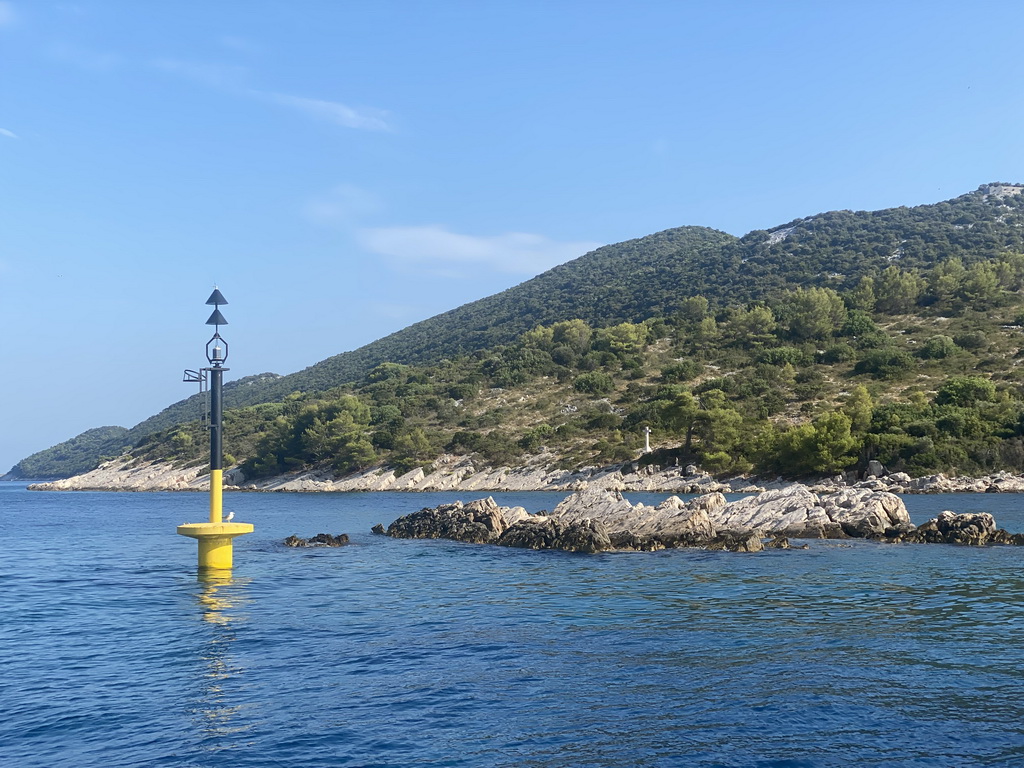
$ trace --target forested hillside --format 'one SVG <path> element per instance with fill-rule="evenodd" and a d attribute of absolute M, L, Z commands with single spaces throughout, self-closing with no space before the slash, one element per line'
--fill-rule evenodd
<path fill-rule="evenodd" d="M 255 474 L 331 462 L 339 472 L 383 461 L 405 466 L 427 462 L 440 451 L 479 452 L 486 460 L 520 459 L 543 446 L 565 462 L 622 460 L 635 454 L 640 426 L 658 429 L 668 449 L 723 471 L 832 471 L 874 455 L 912 471 L 1016 467 L 1017 360 L 1024 244 L 1024 203 L 1018 186 L 993 184 L 945 203 L 872 212 L 832 211 L 738 238 L 712 230 L 689 226 L 598 249 L 507 291 L 453 310 L 289 376 L 258 376 L 225 394 L 236 447 L 228 447 Z M 199 403 L 183 401 L 133 429 L 130 438 L 146 442 L 139 452 L 191 461 L 196 427 L 175 427 L 194 418 Z M 779 465 L 772 458 L 806 451 L 814 430 L 838 430 L 840 443 Z M 986 384 L 969 402 L 941 391 L 948 379 L 967 375 Z M 989 453 L 962 449 L 984 429 Z M 899 412 L 898 426 L 877 427 L 873 419 Z M 731 431 L 745 448 L 716 437 Z M 834 420 L 844 413 L 851 421 L 847 432 Z"/>
<path fill-rule="evenodd" d="M 12 468 L 6 477 L 10 479 L 37 479 L 66 477 L 88 471 L 96 466 L 98 458 L 119 455 L 135 443 L 129 437 L 129 430 L 119 426 L 105 426 L 91 429 L 67 441 L 24 458 Z"/>

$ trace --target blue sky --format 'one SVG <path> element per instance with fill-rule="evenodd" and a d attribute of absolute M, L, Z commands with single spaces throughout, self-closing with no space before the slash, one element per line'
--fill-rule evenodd
<path fill-rule="evenodd" d="M 266 371 L 289 373 L 466 302 L 500 291 L 595 247 L 682 225 L 707 225 L 739 235 L 833 208 L 869 209 L 937 202 L 991 181 L 1024 182 L 1024 63 L 1019 44 L 1024 8 L 1020 2 L 532 2 L 240 0 L 99 1 L 0 0 L 0 313 L 6 369 L 0 383 L 0 473 L 24 456 L 98 425 L 130 426 L 191 392 L 180 371 L 202 365 L 209 309 L 202 304 L 216 283 L 227 297 L 230 378 Z"/>

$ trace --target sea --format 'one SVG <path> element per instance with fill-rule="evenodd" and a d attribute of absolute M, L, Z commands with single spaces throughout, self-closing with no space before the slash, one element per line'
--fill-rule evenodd
<path fill-rule="evenodd" d="M 807 547 L 747 554 L 687 550 L 589 555 L 519 550 L 435 540 L 397 540 L 371 534 L 370 527 L 461 496 L 441 493 L 228 493 L 224 507 L 256 531 L 235 541 L 233 571 L 216 575 L 198 573 L 196 541 L 175 535 L 177 524 L 205 521 L 209 502 L 199 493 L 29 492 L 24 484 L 0 483 L 0 764 L 6 768 L 158 767 L 197 768 L 495 766 L 523 768 L 716 766 L 764 768 L 1024 766 L 1024 548 L 887 545 L 864 541 L 809 541 Z M 1024 532 L 1024 498 L 1013 494 L 906 496 L 913 521 L 920 523 L 944 509 L 991 512 L 1002 528 Z M 308 537 L 320 532 L 350 535 L 352 544 L 338 549 L 290 549 L 281 543 L 290 534 Z M 493 494 L 499 504 L 551 509 L 565 494 Z M 633 502 L 656 503 L 666 495 L 626 494 Z"/>

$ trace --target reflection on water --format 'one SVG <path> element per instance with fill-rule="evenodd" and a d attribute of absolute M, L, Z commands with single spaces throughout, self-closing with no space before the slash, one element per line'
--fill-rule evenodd
<path fill-rule="evenodd" d="M 227 749 L 238 745 L 232 737 L 251 729 L 254 723 L 240 721 L 243 705 L 227 703 L 234 698 L 227 688 L 238 690 L 244 670 L 232 657 L 232 647 L 236 640 L 236 628 L 247 620 L 245 609 L 250 600 L 246 591 L 252 579 L 234 577 L 230 572 L 199 572 L 195 596 L 207 636 L 206 642 L 200 648 L 200 663 L 196 668 L 199 674 L 199 698 L 193 711 L 195 724 L 202 736 L 205 748 L 209 750 Z"/>

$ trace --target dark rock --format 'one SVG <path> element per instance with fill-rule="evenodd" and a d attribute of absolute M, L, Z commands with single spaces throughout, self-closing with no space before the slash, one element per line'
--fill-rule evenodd
<path fill-rule="evenodd" d="M 310 539 L 303 539 L 293 535 L 286 538 L 283 543 L 287 546 L 292 547 L 339 547 L 349 543 L 349 537 L 346 533 L 335 536 L 325 533 L 318 533 Z"/>
<path fill-rule="evenodd" d="M 783 549 L 790 549 L 790 544 L 789 539 L 784 536 L 774 536 L 765 546 L 766 548 Z"/>
<path fill-rule="evenodd" d="M 764 550 L 761 534 L 755 531 L 722 532 L 706 544 L 706 549 L 716 551 L 747 552 L 758 552 Z"/>
<path fill-rule="evenodd" d="M 991 537 L 996 531 L 996 526 L 992 515 L 985 513 L 971 513 L 957 514 L 950 511 L 943 511 L 938 516 L 921 525 L 917 529 L 902 536 L 902 541 L 914 543 L 946 543 L 979 546 L 989 543 Z"/>
<path fill-rule="evenodd" d="M 665 549 L 665 543 L 656 537 L 636 535 L 628 531 L 618 531 L 609 534 L 609 538 L 613 549 L 620 550 L 647 551 L 656 551 Z"/>
<path fill-rule="evenodd" d="M 567 523 L 555 518 L 539 517 L 522 520 L 509 527 L 495 543 L 503 546 L 534 549 L 554 549 L 575 552 L 593 553 L 610 550 L 613 546 L 606 529 L 599 521 L 584 520 Z"/>
<path fill-rule="evenodd" d="M 371 532 L 376 535 L 385 535 L 386 533 L 384 526 L 380 522 L 371 528 Z"/>
<path fill-rule="evenodd" d="M 490 498 L 471 502 L 464 505 L 460 502 L 424 509 L 395 520 L 386 530 L 386 535 L 397 538 L 446 539 L 471 543 L 494 543 L 505 530 L 505 522 L 496 503 Z"/>
<path fill-rule="evenodd" d="M 1024 533 L 1012 534 L 1003 529 L 998 529 L 991 534 L 988 544 L 996 544 L 1018 546 L 1024 546 Z"/>

